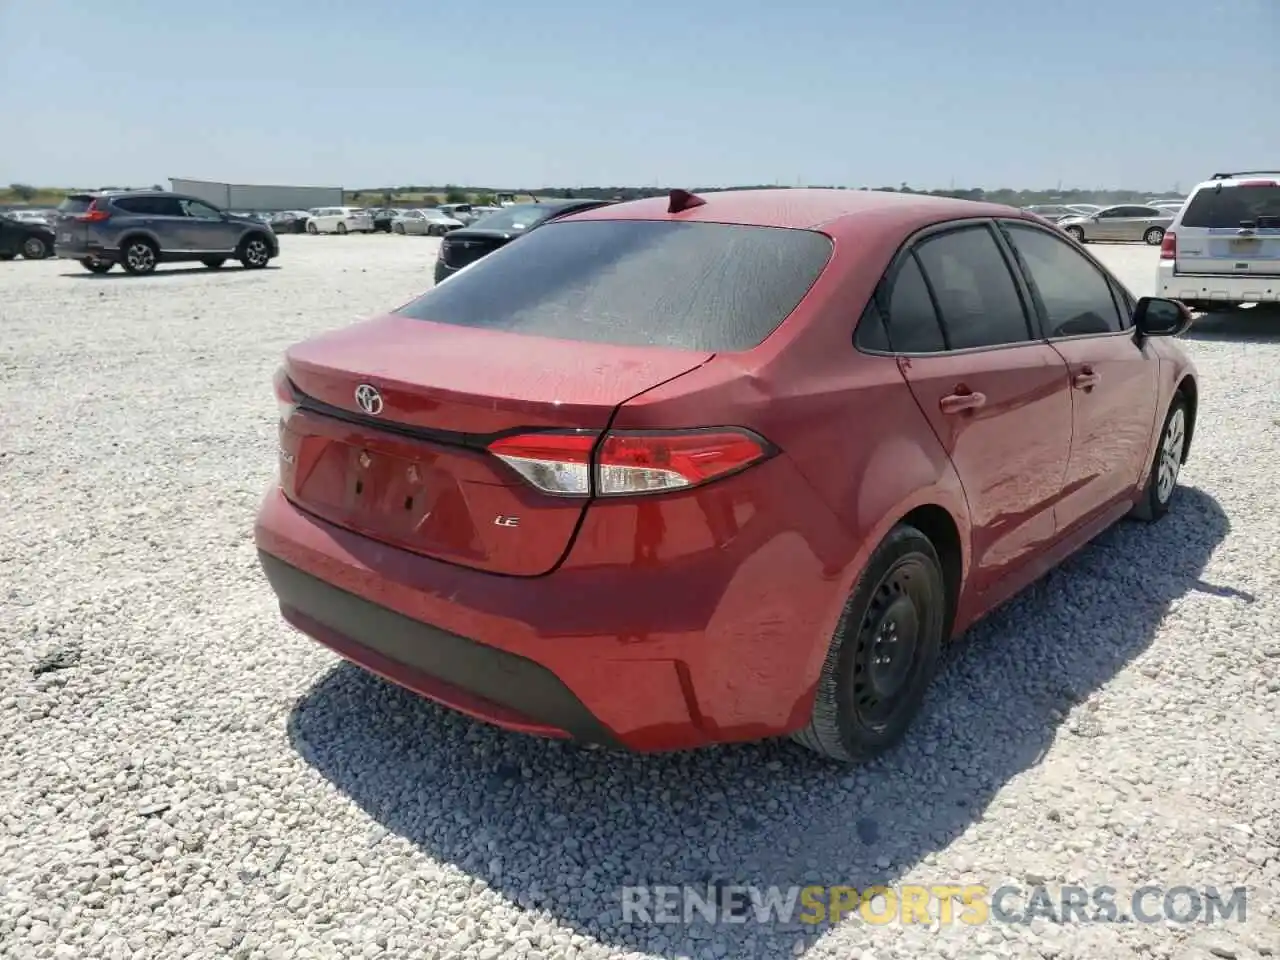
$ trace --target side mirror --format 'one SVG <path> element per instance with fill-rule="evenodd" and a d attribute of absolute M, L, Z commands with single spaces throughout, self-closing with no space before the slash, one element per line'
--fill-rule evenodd
<path fill-rule="evenodd" d="M 1189 328 L 1193 319 L 1190 309 L 1180 301 L 1166 298 L 1142 297 L 1137 302 L 1134 312 L 1134 326 L 1141 336 L 1178 336 Z"/>

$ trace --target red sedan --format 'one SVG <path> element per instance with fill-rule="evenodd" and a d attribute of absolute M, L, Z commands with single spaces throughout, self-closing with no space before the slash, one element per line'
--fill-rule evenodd
<path fill-rule="evenodd" d="M 780 190 L 687 194 L 608 206 L 551 224 L 484 258 L 395 312 L 292 346 L 278 375 L 280 481 L 265 496 L 255 530 L 262 565 L 288 622 L 355 663 L 434 700 L 508 729 L 650 751 L 787 735 L 842 761 L 871 757 L 899 740 L 918 709 L 944 643 L 1127 514 L 1153 521 L 1168 510 L 1194 429 L 1199 389 L 1194 369 L 1173 339 L 1191 320 L 1178 301 L 1134 297 L 1087 252 L 1035 217 L 1005 206 L 871 191 Z"/>

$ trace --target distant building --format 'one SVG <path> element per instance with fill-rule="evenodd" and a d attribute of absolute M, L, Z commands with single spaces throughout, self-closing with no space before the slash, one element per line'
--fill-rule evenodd
<path fill-rule="evenodd" d="M 236 184 L 188 179 L 170 178 L 171 189 L 175 192 L 197 197 L 226 210 L 264 212 L 299 209 L 304 210 L 322 206 L 341 206 L 344 200 L 344 190 L 340 187 L 265 185 Z"/>

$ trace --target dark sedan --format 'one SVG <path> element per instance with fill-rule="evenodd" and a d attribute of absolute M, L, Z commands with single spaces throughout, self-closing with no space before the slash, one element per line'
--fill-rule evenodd
<path fill-rule="evenodd" d="M 612 201 L 592 199 L 550 200 L 509 206 L 463 228 L 454 230 L 442 240 L 435 268 L 434 282 L 438 283 L 475 261 L 546 223 L 572 214 L 606 205 Z"/>
<path fill-rule="evenodd" d="M 25 259 L 43 259 L 51 255 L 53 251 L 55 234 L 52 228 L 42 222 L 20 220 L 0 213 L 0 260 L 11 260 L 19 254 Z"/>

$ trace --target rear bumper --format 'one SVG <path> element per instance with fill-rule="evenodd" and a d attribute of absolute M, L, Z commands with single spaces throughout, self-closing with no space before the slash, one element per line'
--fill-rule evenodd
<path fill-rule="evenodd" d="M 1226 303 L 1280 302 L 1280 274 L 1271 276 L 1214 274 L 1176 274 L 1173 262 L 1162 261 L 1158 267 L 1156 295 L 1186 301 L 1220 301 Z"/>
<path fill-rule="evenodd" d="M 635 522 L 633 505 L 587 520 L 568 559 L 553 573 L 539 577 L 499 576 L 452 565 L 384 545 L 321 521 L 296 507 L 274 485 L 264 497 L 254 531 L 262 565 L 288 623 L 355 664 L 435 701 L 508 730 L 613 745 L 636 751 L 665 751 L 782 735 L 806 723 L 831 631 L 843 605 L 851 547 L 826 513 L 785 526 L 761 514 L 720 545 L 653 566 L 599 562 L 592 543 L 618 539 L 617 524 Z M 795 489 L 798 479 L 779 457 L 776 479 Z M 691 497 L 687 509 L 697 516 L 699 507 Z"/>
<path fill-rule="evenodd" d="M 553 737 L 571 736 L 585 742 L 616 746 L 612 736 L 569 689 L 547 668 L 521 656 L 480 644 L 434 626 L 417 621 L 335 587 L 260 550 L 260 562 L 287 620 L 295 627 L 361 667 L 462 712 L 518 731 Z"/>

